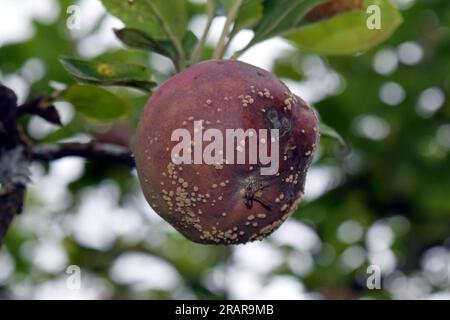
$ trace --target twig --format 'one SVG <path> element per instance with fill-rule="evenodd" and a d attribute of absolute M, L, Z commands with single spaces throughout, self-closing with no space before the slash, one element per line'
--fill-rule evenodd
<path fill-rule="evenodd" d="M 42 96 L 17 107 L 17 96 L 12 90 L 0 84 L 0 170 L 0 206 L 0 246 L 2 245 L 5 235 L 15 215 L 22 213 L 25 192 L 29 174 L 28 169 L 30 160 L 50 161 L 69 156 L 79 156 L 87 159 L 98 160 L 108 163 L 116 163 L 125 165 L 131 168 L 135 166 L 134 158 L 128 148 L 112 144 L 103 144 L 98 142 L 82 143 L 68 143 L 52 145 L 40 145 L 32 146 L 20 131 L 17 121 L 22 115 L 29 114 L 37 115 L 55 124 L 60 124 L 58 112 L 52 104 L 55 96 Z"/>
<path fill-rule="evenodd" d="M 116 163 L 125 165 L 132 168 L 136 165 L 130 151 L 126 148 L 121 146 L 111 144 L 89 143 L 66 143 L 57 145 L 43 145 L 33 146 L 31 150 L 33 160 L 50 161 L 69 156 L 77 156 L 89 159 L 102 161 L 108 163 Z M 1 190 L 0 197 L 0 248 L 5 236 L 14 217 L 22 212 L 23 208 L 24 197 L 26 186 L 22 183 L 15 183 L 7 186 L 6 190 Z"/>
<path fill-rule="evenodd" d="M 208 0 L 207 5 L 207 14 L 208 16 L 206 25 L 202 35 L 197 45 L 193 51 L 191 57 L 191 62 L 194 63 L 198 61 L 200 59 L 203 52 L 207 37 L 209 33 L 215 13 L 215 7 L 216 9 L 215 1 L 213 0 Z"/>
<path fill-rule="evenodd" d="M 61 120 L 59 114 L 57 110 L 53 104 L 55 100 L 55 96 L 40 96 L 18 107 L 15 112 L 15 117 L 18 118 L 26 114 L 36 115 L 44 119 L 53 124 L 58 125 L 62 125 Z"/>
<path fill-rule="evenodd" d="M 228 49 L 233 39 L 233 35 L 231 35 L 226 43 L 224 47 L 223 53 L 224 51 L 224 53 L 227 52 Z"/>
<path fill-rule="evenodd" d="M 230 31 L 230 27 L 236 18 L 240 8 L 243 2 L 243 0 L 236 0 L 234 4 L 230 10 L 227 16 L 217 47 L 213 55 L 213 59 L 218 59 L 222 58 L 225 51 L 226 43 L 226 41 L 229 35 Z"/>
<path fill-rule="evenodd" d="M 148 4 L 152 12 L 158 21 L 162 26 L 166 34 L 172 42 L 173 43 L 178 54 L 178 62 L 176 65 L 179 71 L 183 70 L 185 66 L 186 59 L 185 55 L 184 50 L 180 41 L 176 35 L 173 32 L 171 28 L 166 22 L 157 8 L 151 0 L 147 0 L 147 4 Z"/>
<path fill-rule="evenodd" d="M 107 163 L 114 163 L 123 164 L 131 168 L 135 166 L 134 158 L 128 148 L 112 144 L 104 144 L 92 142 L 88 143 L 72 143 L 56 144 L 38 145 L 32 147 L 32 156 L 33 160 L 50 161 L 69 156 L 76 156 L 86 158 L 86 159 L 103 161 Z"/>

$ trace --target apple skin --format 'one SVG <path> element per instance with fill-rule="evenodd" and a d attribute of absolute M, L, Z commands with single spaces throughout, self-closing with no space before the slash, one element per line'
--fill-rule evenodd
<path fill-rule="evenodd" d="M 205 244 L 234 244 L 263 239 L 280 226 L 295 210 L 302 200 L 306 175 L 319 139 L 319 129 L 318 120 L 313 110 L 300 98 L 292 94 L 286 86 L 271 73 L 246 63 L 234 60 L 209 60 L 194 65 L 166 81 L 150 98 L 142 114 L 135 139 L 134 151 L 138 176 L 146 199 L 155 211 L 181 233 L 192 241 Z M 202 164 L 187 164 L 175 165 L 171 159 L 171 150 L 179 142 L 170 140 L 173 129 L 186 128 L 193 136 L 193 124 L 194 120 L 204 120 L 204 130 L 215 127 L 225 133 L 225 129 L 279 129 L 280 134 L 278 174 L 269 176 L 260 175 L 261 164 L 225 164 L 221 166 Z M 204 142 L 203 147 L 209 143 Z"/>

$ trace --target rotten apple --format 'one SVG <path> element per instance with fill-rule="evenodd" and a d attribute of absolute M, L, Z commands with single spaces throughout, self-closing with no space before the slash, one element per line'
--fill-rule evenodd
<path fill-rule="evenodd" d="M 319 139 L 318 120 L 313 110 L 299 97 L 290 92 L 286 86 L 271 73 L 246 63 L 234 60 L 210 60 L 194 65 L 171 78 L 156 91 L 145 106 L 134 142 L 134 151 L 138 175 L 145 197 L 154 210 L 187 238 L 195 242 L 209 244 L 235 244 L 262 239 L 270 234 L 282 224 L 298 206 L 303 196 L 306 174 Z M 184 148 L 179 148 L 183 134 L 195 138 Z M 257 152 L 256 163 L 252 153 L 256 147 Z M 260 161 L 269 159 L 277 164 Z M 267 151 L 264 158 L 261 150 Z M 236 134 L 228 134 L 230 130 Z M 223 137 L 225 141 L 217 141 Z"/>

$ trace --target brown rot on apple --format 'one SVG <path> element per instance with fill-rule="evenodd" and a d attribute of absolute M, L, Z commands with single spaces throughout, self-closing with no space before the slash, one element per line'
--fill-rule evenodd
<path fill-rule="evenodd" d="M 310 12 L 308 12 L 306 16 L 307 20 L 314 22 L 320 20 L 334 16 L 340 13 L 348 12 L 352 10 L 361 9 L 363 4 L 363 0 L 330 0 L 313 8 Z"/>
<path fill-rule="evenodd" d="M 235 244 L 264 239 L 282 224 L 298 206 L 303 196 L 306 174 L 319 139 L 318 119 L 312 109 L 299 97 L 291 93 L 287 87 L 271 73 L 246 63 L 233 60 L 211 60 L 196 64 L 171 78 L 156 91 L 147 104 L 141 118 L 134 144 L 134 150 L 138 175 L 145 197 L 154 210 L 187 238 L 195 242 L 210 244 Z"/>

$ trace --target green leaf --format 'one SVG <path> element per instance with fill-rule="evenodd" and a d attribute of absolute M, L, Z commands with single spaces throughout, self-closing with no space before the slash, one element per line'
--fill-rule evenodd
<path fill-rule="evenodd" d="M 187 56 L 190 55 L 190 54 L 197 43 L 198 41 L 198 39 L 193 32 L 189 31 L 185 34 L 185 35 L 182 40 L 182 46 L 184 51 Z"/>
<path fill-rule="evenodd" d="M 130 47 L 154 52 L 165 56 L 171 58 L 175 63 L 178 59 L 178 54 L 176 49 L 174 45 L 171 41 L 165 40 L 157 40 L 153 39 L 142 31 L 136 29 L 128 28 L 124 28 L 119 30 L 114 30 L 114 32 L 119 39 L 126 45 Z M 192 50 L 198 41 L 197 37 L 190 31 L 188 31 L 183 38 L 181 43 L 184 50 L 187 56 Z"/>
<path fill-rule="evenodd" d="M 238 32 L 243 29 L 250 29 L 257 25 L 263 16 L 264 7 L 263 4 L 263 0 L 246 0 L 242 5 L 239 11 L 239 13 L 234 24 L 233 29 L 231 33 L 232 35 Z"/>
<path fill-rule="evenodd" d="M 388 38 L 402 22 L 402 17 L 394 5 L 388 0 L 365 0 L 363 10 L 358 10 L 342 14 L 320 22 L 311 24 L 288 33 L 283 36 L 291 41 L 302 49 L 325 55 L 348 55 L 359 52 L 368 50 L 376 46 Z M 380 9 L 381 21 L 381 29 L 369 29 L 367 26 L 367 19 L 372 15 L 365 12 L 368 5 L 378 5 Z"/>
<path fill-rule="evenodd" d="M 152 38 L 159 40 L 164 40 L 168 38 L 167 34 L 163 27 L 162 23 L 151 8 L 149 1 L 153 4 L 164 23 L 171 29 L 174 35 L 180 39 L 184 36 L 187 27 L 187 18 L 186 1 L 182 0 L 101 0 L 106 9 L 113 15 L 122 20 L 127 27 L 142 30 Z"/>
<path fill-rule="evenodd" d="M 231 9 L 233 5 L 235 0 L 221 0 L 217 1 L 224 7 L 222 8 L 226 10 L 225 11 L 224 13 L 223 11 L 222 9 L 223 14 L 227 15 L 226 14 L 226 12 L 227 12 Z"/>
<path fill-rule="evenodd" d="M 150 73 L 149 69 L 141 65 L 129 64 L 117 64 L 108 62 L 101 60 L 87 61 L 66 57 L 62 57 L 60 61 L 66 70 L 79 81 L 83 82 L 108 86 L 108 85 L 133 87 L 147 92 L 151 92 L 151 90 L 156 84 L 154 81 L 149 81 Z"/>
<path fill-rule="evenodd" d="M 98 56 L 96 56 L 94 60 L 101 60 L 107 62 L 113 63 L 130 64 L 135 64 L 144 66 L 148 68 L 150 67 L 149 58 L 149 52 L 145 52 L 141 50 L 127 48 L 117 49 L 118 50 L 107 51 Z"/>
<path fill-rule="evenodd" d="M 264 0 L 244 0 L 240 8 L 233 27 L 231 34 L 233 35 L 243 29 L 251 29 L 259 22 L 263 15 L 264 8 L 263 3 Z M 231 10 L 235 0 L 219 0 L 219 2 L 223 8 L 222 13 L 226 13 Z"/>
<path fill-rule="evenodd" d="M 172 59 L 175 59 L 177 55 L 176 51 L 173 45 L 170 41 L 164 40 L 157 40 L 153 39 L 148 35 L 144 32 L 137 29 L 129 28 L 123 28 L 125 29 L 115 30 L 114 31 L 117 37 L 126 45 L 133 48 L 141 49 L 154 52 L 168 57 Z"/>
<path fill-rule="evenodd" d="M 260 22 L 254 29 L 255 35 L 251 43 L 252 44 L 256 43 L 277 35 L 281 34 L 298 26 L 307 12 L 317 5 L 326 1 L 324 0 L 266 0 L 264 3 L 264 15 Z"/>
<path fill-rule="evenodd" d="M 322 122 L 321 121 L 319 126 L 320 128 L 320 132 L 322 137 L 327 137 L 332 139 L 338 142 L 340 146 L 344 149 L 347 149 L 348 147 L 345 141 L 339 133 L 333 128 L 329 126 Z"/>
<path fill-rule="evenodd" d="M 105 89 L 90 85 L 75 85 L 68 88 L 68 89 L 61 93 L 59 99 L 70 102 L 76 110 L 84 115 L 89 119 L 101 122 L 110 122 L 127 117 L 130 113 L 130 107 L 121 99 Z"/>

